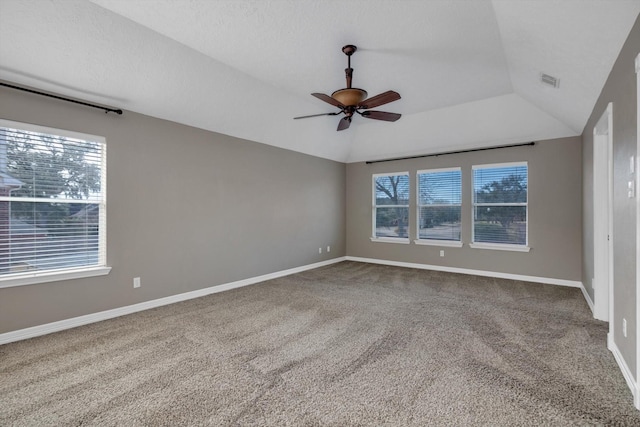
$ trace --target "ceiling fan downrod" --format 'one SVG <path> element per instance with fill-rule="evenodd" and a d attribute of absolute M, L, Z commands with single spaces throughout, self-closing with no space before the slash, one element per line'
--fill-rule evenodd
<path fill-rule="evenodd" d="M 342 50 L 348 58 L 348 66 L 345 70 L 347 87 L 336 91 L 332 93 L 331 97 L 338 101 L 345 106 L 350 107 L 354 107 L 362 101 L 367 98 L 368 94 L 365 90 L 357 88 L 352 88 L 353 69 L 351 67 L 350 60 L 351 56 L 357 51 L 357 47 L 353 45 L 347 45 L 342 48 Z"/>
<path fill-rule="evenodd" d="M 343 54 L 344 52 L 346 56 L 347 54 L 348 62 L 348 68 L 345 69 L 347 88 L 350 89 L 352 88 L 352 82 L 353 70 L 351 67 L 350 61 L 351 55 L 357 51 L 357 47 L 353 45 L 347 45 L 342 48 Z"/>

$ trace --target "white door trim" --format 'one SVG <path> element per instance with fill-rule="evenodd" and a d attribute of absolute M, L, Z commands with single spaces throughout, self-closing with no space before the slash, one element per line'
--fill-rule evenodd
<path fill-rule="evenodd" d="M 634 404 L 637 409 L 640 409 L 640 391 L 639 387 L 640 381 L 640 263 L 637 258 L 640 257 L 640 187 L 640 122 L 640 52 L 635 59 L 635 69 L 637 77 L 637 96 L 636 100 L 637 104 L 637 145 L 634 170 L 636 181 L 635 186 L 636 208 L 636 324 L 635 322 L 636 330 L 636 389 L 634 395 Z"/>
<path fill-rule="evenodd" d="M 600 320 L 608 321 L 613 318 L 613 263 L 612 250 L 613 246 L 612 221 L 612 175 L 613 171 L 612 152 L 612 120 L 613 106 L 610 102 L 593 129 L 593 177 L 594 195 L 593 199 L 594 217 L 594 278 L 593 282 L 594 300 L 594 317 Z M 613 333 L 614 322 L 609 322 L 609 333 Z"/>

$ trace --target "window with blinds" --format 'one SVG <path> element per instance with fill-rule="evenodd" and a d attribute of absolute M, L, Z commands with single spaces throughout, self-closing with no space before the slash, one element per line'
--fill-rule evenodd
<path fill-rule="evenodd" d="M 103 138 L 36 126 L 0 120 L 0 278 L 48 274 L 55 271 L 74 270 L 106 266 L 106 146 Z"/>
<path fill-rule="evenodd" d="M 373 238 L 408 239 L 409 195 L 409 175 L 407 171 L 402 173 L 386 174 L 379 174 L 373 175 Z"/>
<path fill-rule="evenodd" d="M 528 166 L 526 162 L 518 163 L 473 166 L 473 243 L 528 246 L 527 208 L 528 196 Z"/>
<path fill-rule="evenodd" d="M 461 242 L 461 197 L 462 185 L 460 168 L 443 169 L 418 171 L 417 176 L 418 197 L 417 208 L 418 228 L 418 240 L 428 240 Z"/>

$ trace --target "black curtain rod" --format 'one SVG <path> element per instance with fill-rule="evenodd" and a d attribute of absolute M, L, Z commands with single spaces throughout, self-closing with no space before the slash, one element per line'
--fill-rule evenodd
<path fill-rule="evenodd" d="M 35 90 L 0 82 L 1 87 L 2 86 L 31 93 L 56 99 L 74 103 L 94 108 L 100 109 L 105 111 L 105 113 L 113 112 L 119 115 L 123 115 L 123 111 L 120 109 L 114 109 L 85 102 L 79 101 L 72 99 L 43 92 Z"/>
<path fill-rule="evenodd" d="M 524 143 L 508 145 L 488 147 L 482 148 L 453 151 L 430 154 L 402 157 L 379 160 L 367 161 L 366 160 L 366 164 L 370 164 L 386 162 L 401 160 L 405 160 L 430 157 L 435 157 L 443 155 L 456 154 L 472 152 L 491 150 L 498 149 L 516 147 L 527 146 L 531 146 L 535 145 L 535 142 L 527 142 L 529 143 Z"/>

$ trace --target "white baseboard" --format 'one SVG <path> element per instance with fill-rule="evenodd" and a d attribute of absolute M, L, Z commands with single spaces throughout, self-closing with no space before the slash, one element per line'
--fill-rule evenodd
<path fill-rule="evenodd" d="M 636 409 L 640 409 L 640 389 L 638 383 L 634 379 L 634 377 L 632 373 L 621 354 L 613 338 L 611 332 L 607 336 L 607 345 L 608 349 L 612 352 L 616 361 L 631 392 L 633 396 L 634 401 L 634 405 Z"/>
<path fill-rule="evenodd" d="M 0 345 L 31 338 L 76 327 L 109 319 L 141 311 L 200 297 L 237 288 L 251 285 L 273 279 L 345 261 L 347 257 L 340 257 L 329 260 L 294 268 L 219 285 L 140 303 L 72 318 L 36 326 L 0 334 Z"/>
<path fill-rule="evenodd" d="M 591 298 L 583 284 L 581 284 L 581 289 L 584 297 L 593 315 L 594 311 L 594 304 Z"/>
<path fill-rule="evenodd" d="M 462 268 L 423 264 L 402 262 L 377 259 L 366 258 L 347 256 L 345 260 L 359 262 L 379 264 L 402 267 L 440 271 L 488 277 L 500 278 L 523 281 L 564 286 L 582 288 L 582 282 L 569 280 L 514 274 L 490 271 L 477 270 Z"/>

